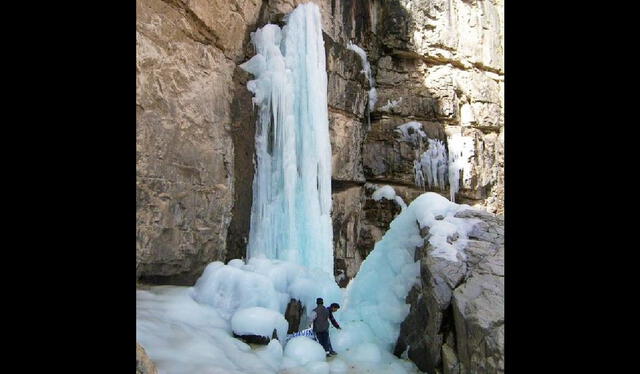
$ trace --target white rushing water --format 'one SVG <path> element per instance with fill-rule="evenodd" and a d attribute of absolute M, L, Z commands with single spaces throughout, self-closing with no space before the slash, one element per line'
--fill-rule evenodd
<path fill-rule="evenodd" d="M 314 267 L 333 274 L 332 225 L 330 216 L 331 204 L 331 154 L 328 125 L 327 98 L 327 81 L 324 46 L 319 8 L 314 4 L 308 3 L 299 6 L 287 17 L 286 24 L 282 29 L 276 25 L 269 24 L 251 34 L 251 40 L 256 49 L 256 55 L 240 67 L 254 75 L 256 79 L 248 82 L 247 87 L 254 94 L 253 103 L 260 108 L 256 134 L 256 149 L 257 167 L 253 185 L 253 200 L 247 258 L 260 257 L 283 260 L 309 267 Z"/>

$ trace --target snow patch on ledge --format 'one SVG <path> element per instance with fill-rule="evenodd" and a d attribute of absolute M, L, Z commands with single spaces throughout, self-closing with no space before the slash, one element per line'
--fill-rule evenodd
<path fill-rule="evenodd" d="M 402 141 L 409 142 L 413 144 L 418 144 L 421 138 L 427 137 L 426 133 L 422 129 L 422 123 L 413 121 L 402 124 L 396 127 L 395 131 L 401 134 L 401 138 L 398 140 Z"/>
<path fill-rule="evenodd" d="M 387 102 L 388 103 L 378 109 L 380 109 L 380 111 L 387 111 L 387 112 L 394 108 L 395 108 L 402 102 L 403 98 L 401 97 L 400 99 L 391 101 L 392 100 L 388 100 Z"/>
<path fill-rule="evenodd" d="M 387 185 L 381 186 L 383 187 L 378 187 L 374 185 L 369 186 L 375 186 L 376 190 L 373 192 L 372 197 L 375 201 L 379 201 L 384 198 L 385 199 L 394 201 L 401 207 L 402 211 L 408 207 L 402 198 L 396 194 L 395 190 L 391 186 Z"/>

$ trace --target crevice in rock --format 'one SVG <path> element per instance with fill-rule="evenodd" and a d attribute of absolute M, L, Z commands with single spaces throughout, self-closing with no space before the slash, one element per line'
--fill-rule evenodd
<path fill-rule="evenodd" d="M 200 35 L 191 34 L 184 30 L 184 34 L 191 39 L 199 43 L 206 45 L 212 45 L 224 52 L 224 48 L 219 42 L 219 38 L 212 29 L 207 26 L 185 3 L 179 0 L 161 0 L 173 8 L 179 11 L 184 17 L 199 34 Z"/>
<path fill-rule="evenodd" d="M 405 49 L 392 48 L 388 50 L 387 54 L 391 56 L 395 56 L 408 59 L 421 60 L 426 63 L 428 67 L 447 65 L 451 65 L 459 70 L 470 71 L 477 69 L 481 72 L 488 72 L 496 74 L 502 77 L 504 76 L 504 72 L 498 69 L 487 66 L 478 61 L 474 63 L 470 62 L 466 65 L 461 61 L 457 59 L 431 55 L 423 55 L 411 50 Z M 448 51 L 454 51 L 456 50 L 445 46 L 439 48 Z"/>
<path fill-rule="evenodd" d="M 352 112 L 346 111 L 342 109 L 336 107 L 329 104 L 328 107 L 330 113 L 337 113 L 342 115 L 348 118 L 358 121 L 362 121 L 364 117 L 359 116 L 356 114 Z"/>
<path fill-rule="evenodd" d="M 359 187 L 364 186 L 365 182 L 354 181 L 346 180 L 340 180 L 332 179 L 331 182 L 332 193 L 338 193 L 354 187 Z"/>
<path fill-rule="evenodd" d="M 421 189 L 419 187 L 412 183 L 406 183 L 399 181 L 395 180 L 391 180 L 383 178 L 367 178 L 365 182 L 366 183 L 380 184 L 384 184 L 388 185 L 392 187 L 397 186 L 409 187 L 417 189 Z"/>
<path fill-rule="evenodd" d="M 245 258 L 250 228 L 251 207 L 253 199 L 253 187 L 255 147 L 255 131 L 256 115 L 255 110 L 245 110 L 251 101 L 251 95 L 245 86 L 248 75 L 237 66 L 234 73 L 235 90 L 231 104 L 232 120 L 231 135 L 234 147 L 233 174 L 234 193 L 231 220 L 227 233 L 227 242 L 226 261 L 236 258 Z"/>

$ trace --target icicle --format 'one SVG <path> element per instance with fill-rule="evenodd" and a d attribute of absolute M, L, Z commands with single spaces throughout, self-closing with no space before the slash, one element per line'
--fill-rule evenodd
<path fill-rule="evenodd" d="M 428 149 L 421 155 L 420 162 L 420 167 L 423 174 L 426 174 L 426 178 L 427 186 L 432 187 L 436 187 L 442 190 L 446 188 L 446 183 L 448 163 L 448 158 L 444 143 L 438 139 L 428 139 Z"/>
<path fill-rule="evenodd" d="M 366 53 L 362 48 L 350 42 L 347 45 L 347 49 L 354 51 L 360 58 L 363 64 L 363 68 L 362 72 L 368 80 L 370 85 L 370 89 L 368 94 L 369 98 L 369 112 L 374 110 L 377 99 L 377 91 L 375 87 L 375 81 L 372 75 L 370 64 L 368 61 Z"/>
<path fill-rule="evenodd" d="M 449 158 L 449 165 L 448 169 L 450 192 L 450 200 L 455 203 L 455 195 L 459 192 L 460 184 L 461 172 L 463 172 L 462 176 L 469 178 L 471 173 L 470 157 L 472 157 L 474 153 L 474 148 L 473 139 L 470 137 L 462 136 L 459 131 L 457 132 L 452 132 L 448 138 Z"/>

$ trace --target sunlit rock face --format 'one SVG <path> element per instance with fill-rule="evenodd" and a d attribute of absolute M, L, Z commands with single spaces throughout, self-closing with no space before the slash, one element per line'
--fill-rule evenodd
<path fill-rule="evenodd" d="M 365 217 L 373 217 L 365 201 L 371 197 L 363 187 L 366 182 L 391 186 L 409 203 L 424 191 L 433 191 L 457 202 L 469 204 L 497 214 L 504 212 L 504 118 L 503 1 L 392 1 L 348 2 L 339 1 L 317 1 L 322 12 L 327 56 L 329 121 L 332 147 L 333 193 L 333 221 L 337 277 L 341 274 L 355 275 L 367 251 L 362 245 L 370 248 L 388 228 L 388 220 L 365 222 Z M 424 162 L 430 144 L 444 144 L 447 163 L 445 183 L 428 184 L 426 174 L 424 186 L 417 180 L 416 164 Z M 416 142 L 403 141 L 397 131 L 398 127 L 410 122 L 419 122 L 425 135 Z M 349 48 L 350 42 L 364 50 L 376 86 L 377 102 L 371 109 L 368 102 L 371 82 L 365 73 L 365 65 L 354 48 Z M 270 9 L 285 8 L 294 2 L 276 2 Z"/>
<path fill-rule="evenodd" d="M 504 161 L 503 144 L 504 114 L 503 1 L 410 1 L 400 0 L 384 2 L 377 13 L 379 17 L 375 34 L 383 52 L 373 56 L 374 71 L 378 88 L 378 103 L 372 114 L 372 131 L 381 131 L 391 119 L 399 124 L 411 121 L 440 124 L 445 130 L 446 140 L 435 134 L 427 134 L 427 138 L 445 140 L 448 151 L 451 143 L 468 143 L 468 148 L 453 168 L 451 177 L 458 177 L 444 189 L 426 187 L 447 196 L 455 195 L 455 200 L 487 209 L 495 214 L 503 212 Z M 395 163 L 391 161 L 385 170 L 380 167 L 387 160 L 365 155 L 385 153 L 393 154 L 375 139 L 366 139 L 364 145 L 365 178 L 387 181 L 402 179 Z M 403 184 L 411 180 L 411 173 L 406 170 Z M 422 152 L 409 160 L 421 160 Z M 390 141 L 387 148 L 397 147 Z"/>
<path fill-rule="evenodd" d="M 238 180 L 235 163 L 239 156 L 233 153 L 239 148 L 233 132 L 247 119 L 247 104 L 234 105 L 236 88 L 247 90 L 236 82 L 246 78 L 246 73 L 237 71 L 237 63 L 244 59 L 245 37 L 254 26 L 262 3 L 255 0 L 237 1 L 232 4 L 226 1 L 186 1 L 136 0 L 136 15 L 136 263 L 138 279 L 152 283 L 192 284 L 209 262 L 226 257 L 228 231 L 231 221 L 243 215 L 232 216 L 236 191 L 243 188 L 247 181 Z M 252 174 L 239 174 L 252 179 Z"/>

